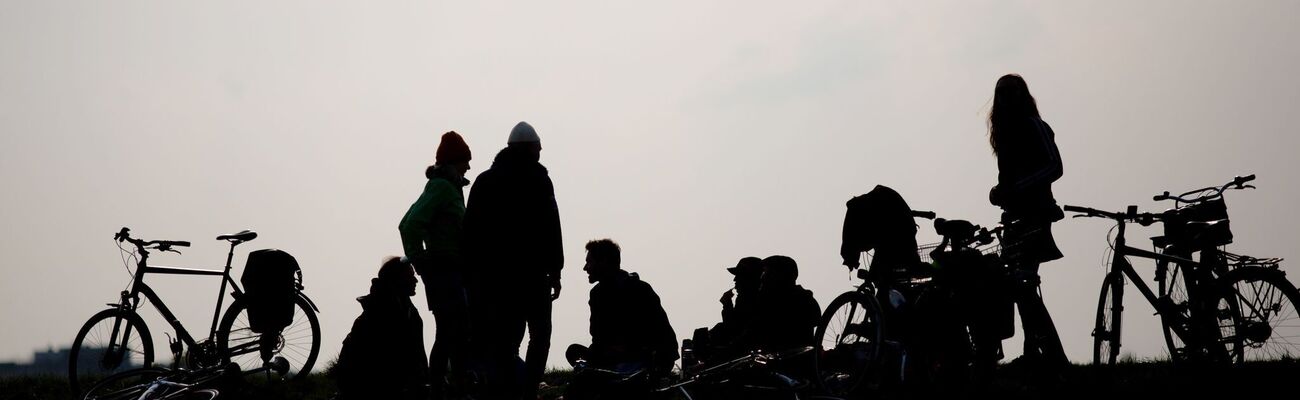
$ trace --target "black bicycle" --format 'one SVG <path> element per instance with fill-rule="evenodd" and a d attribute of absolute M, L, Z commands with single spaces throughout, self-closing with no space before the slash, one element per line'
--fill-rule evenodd
<path fill-rule="evenodd" d="M 1300 357 L 1300 294 L 1278 266 L 1282 259 L 1253 257 L 1229 253 L 1221 249 L 1232 241 L 1223 194 L 1226 190 L 1254 188 L 1246 184 L 1256 177 L 1236 177 L 1225 185 L 1200 189 L 1173 197 L 1167 191 L 1153 199 L 1176 201 L 1176 208 L 1160 213 L 1140 213 L 1135 205 L 1122 212 L 1108 212 L 1086 207 L 1064 206 L 1066 212 L 1078 213 L 1075 217 L 1092 217 L 1112 220 L 1116 223 L 1110 250 L 1113 254 L 1100 294 L 1094 330 L 1094 365 L 1114 365 L 1120 356 L 1124 288 L 1130 280 L 1160 317 L 1172 362 L 1233 363 L 1262 360 L 1293 359 Z M 1128 246 L 1125 235 L 1128 222 L 1146 226 L 1160 222 L 1165 229 L 1165 235 L 1152 238 L 1154 250 L 1150 251 Z M 1128 260 L 1129 256 L 1156 260 L 1157 292 L 1153 292 Z M 1192 259 L 1199 252 L 1199 260 Z"/>
<path fill-rule="evenodd" d="M 264 372 L 280 375 L 286 374 L 290 366 L 286 359 L 278 356 L 261 367 L 246 371 L 242 370 L 237 363 L 232 363 L 196 369 L 170 369 L 151 367 L 130 370 L 108 376 L 95 384 L 80 398 L 84 400 L 211 400 L 217 398 L 222 391 L 236 381 L 246 376 Z"/>
<path fill-rule="evenodd" d="M 249 302 L 230 274 L 234 247 L 257 237 L 256 232 L 244 231 L 215 238 L 231 243 L 224 270 L 193 269 L 148 265 L 150 251 L 174 252 L 180 254 L 175 248 L 191 246 L 188 241 L 154 240 L 148 241 L 132 238 L 127 227 L 114 236 L 122 252 L 137 260 L 130 288 L 121 292 L 119 301 L 92 316 L 79 331 L 71 348 L 68 371 L 70 384 L 74 392 L 80 394 L 81 385 L 120 371 L 153 366 L 155 358 L 153 336 L 138 312 L 141 306 L 141 295 L 154 305 L 176 333 L 170 341 L 170 349 L 178 365 L 182 362 L 189 368 L 203 368 L 233 362 L 247 369 L 260 368 L 274 355 L 283 356 L 291 365 L 285 375 L 291 378 L 305 376 L 310 373 L 319 354 L 321 333 L 315 304 L 303 293 L 300 276 L 296 285 L 293 319 L 287 327 L 277 332 L 255 333 L 250 324 L 248 310 Z M 222 280 L 210 329 L 206 337 L 195 339 L 157 295 L 143 280 L 149 274 L 219 276 Z M 233 300 L 224 314 L 220 313 L 227 285 L 232 289 Z M 130 243 L 134 249 L 123 247 L 121 243 Z"/>
<path fill-rule="evenodd" d="M 661 398 L 677 398 L 671 394 L 687 400 L 706 399 L 742 399 L 837 400 L 841 398 L 814 393 L 817 386 L 806 378 L 799 377 L 800 371 L 805 370 L 814 350 L 811 345 L 777 352 L 756 351 L 715 364 L 682 372 L 680 379 L 668 385 L 653 390 Z"/>

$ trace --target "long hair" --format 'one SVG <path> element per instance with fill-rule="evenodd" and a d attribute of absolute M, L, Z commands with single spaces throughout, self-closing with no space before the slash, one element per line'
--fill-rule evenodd
<path fill-rule="evenodd" d="M 997 82 L 992 107 L 989 114 L 989 143 L 994 154 L 998 153 L 999 143 L 1005 139 L 1002 135 L 1006 127 L 1027 118 L 1040 118 L 1035 99 L 1031 94 L 1024 79 L 1019 74 L 1008 74 L 1001 77 Z"/>

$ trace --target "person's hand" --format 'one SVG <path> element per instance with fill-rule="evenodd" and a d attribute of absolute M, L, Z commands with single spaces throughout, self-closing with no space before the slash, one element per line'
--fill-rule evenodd
<path fill-rule="evenodd" d="M 552 278 L 550 283 L 551 293 L 551 298 L 553 301 L 558 299 L 560 297 L 561 289 L 561 283 L 559 277 Z"/>
<path fill-rule="evenodd" d="M 720 299 L 721 304 L 723 305 L 724 309 L 729 309 L 734 308 L 734 304 L 733 299 L 734 295 L 734 291 L 729 290 L 724 293 Z"/>

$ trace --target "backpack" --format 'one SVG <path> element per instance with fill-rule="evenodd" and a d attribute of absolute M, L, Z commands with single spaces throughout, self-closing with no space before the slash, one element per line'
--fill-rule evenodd
<path fill-rule="evenodd" d="M 286 252 L 276 249 L 262 249 L 250 253 L 241 279 L 245 291 L 242 297 L 248 304 L 247 308 L 250 328 L 254 333 L 274 333 L 286 328 L 292 321 L 294 314 L 295 298 L 301 287 L 301 271 L 296 259 Z"/>

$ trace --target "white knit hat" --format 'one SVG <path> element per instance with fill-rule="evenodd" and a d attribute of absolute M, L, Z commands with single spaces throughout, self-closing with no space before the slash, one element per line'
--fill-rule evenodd
<path fill-rule="evenodd" d="M 526 122 L 521 121 L 513 128 L 507 142 L 508 144 L 523 143 L 540 143 L 540 139 L 532 126 Z"/>

